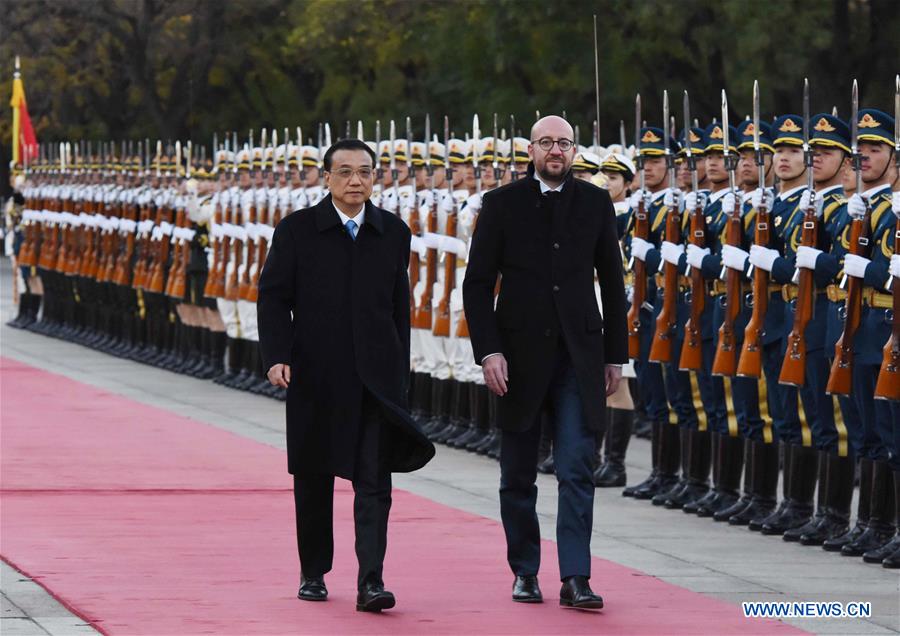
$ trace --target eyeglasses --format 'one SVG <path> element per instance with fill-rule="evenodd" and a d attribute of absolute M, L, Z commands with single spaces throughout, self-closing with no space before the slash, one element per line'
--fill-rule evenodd
<path fill-rule="evenodd" d="M 329 172 L 333 175 L 342 180 L 350 180 L 354 174 L 364 181 L 372 178 L 374 171 L 372 168 L 366 167 L 355 169 L 345 167 Z"/>
<path fill-rule="evenodd" d="M 549 152 L 553 148 L 554 144 L 558 146 L 561 152 L 566 152 L 572 149 L 574 145 L 574 141 L 564 138 L 562 138 L 555 140 L 549 137 L 543 137 L 535 141 L 534 139 L 531 143 L 535 144 L 545 152 Z"/>

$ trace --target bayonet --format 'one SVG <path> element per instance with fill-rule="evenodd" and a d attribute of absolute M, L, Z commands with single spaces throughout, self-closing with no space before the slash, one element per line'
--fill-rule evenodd
<path fill-rule="evenodd" d="M 622 147 L 622 151 L 624 155 L 627 145 L 626 144 L 626 137 L 625 124 L 624 120 L 620 120 L 619 132 L 620 144 Z"/>
<path fill-rule="evenodd" d="M 683 96 L 683 115 L 685 134 L 685 148 L 687 165 L 691 174 L 691 184 L 692 190 L 699 198 L 699 191 L 696 163 L 696 159 L 693 152 L 691 137 L 691 126 L 689 98 L 688 92 L 685 90 Z"/>
<path fill-rule="evenodd" d="M 380 184 L 383 180 L 383 170 L 381 166 L 380 150 L 381 136 L 381 129 L 380 120 L 376 120 L 375 132 L 376 158 L 376 179 Z"/>
<path fill-rule="evenodd" d="M 675 188 L 675 169 L 674 156 L 671 151 L 670 144 L 670 137 L 669 130 L 670 126 L 669 115 L 670 111 L 669 106 L 669 102 L 667 90 L 664 90 L 663 99 L 663 120 L 664 148 L 664 154 L 669 176 L 669 188 Z"/>
<path fill-rule="evenodd" d="M 597 145 L 599 145 L 599 133 L 600 111 L 600 93 L 599 70 L 599 55 L 598 40 L 597 15 L 593 14 L 593 34 L 595 73 L 595 113 L 597 125 Z"/>
<path fill-rule="evenodd" d="M 807 171 L 807 189 L 809 190 L 810 206 L 814 205 L 815 190 L 814 185 L 813 162 L 813 154 L 809 143 L 810 139 L 810 114 L 809 91 L 809 83 L 806 77 L 804 81 L 803 106 L 803 115 L 804 119 L 803 124 L 803 148 L 805 156 L 805 163 Z"/>
<path fill-rule="evenodd" d="M 391 120 L 389 132 L 390 140 L 390 167 L 393 189 L 397 207 L 396 212 L 399 216 L 400 212 L 399 173 L 396 162 L 396 153 L 395 149 L 396 145 L 396 130 L 394 120 Z"/>
<path fill-rule="evenodd" d="M 641 100 L 639 92 L 635 101 L 635 138 L 636 166 L 639 172 L 639 186 L 643 196 L 645 188 L 645 175 L 643 165 L 643 158 L 641 154 L 641 130 L 642 126 L 641 111 Z"/>
<path fill-rule="evenodd" d="M 364 136 L 364 128 L 362 120 L 358 120 L 357 127 L 357 138 L 362 141 L 364 141 L 365 137 Z"/>
<path fill-rule="evenodd" d="M 515 117 L 511 113 L 510 118 L 510 145 L 509 158 L 510 162 L 509 167 L 511 178 L 511 180 L 515 180 L 519 177 L 516 169 L 515 152 L 515 139 L 516 135 L 515 128 Z"/>
<path fill-rule="evenodd" d="M 479 120 L 477 113 L 473 117 L 472 142 L 472 158 L 476 184 L 476 193 L 480 195 L 481 193 L 481 180 L 480 169 L 478 161 L 478 146 L 480 138 Z"/>
<path fill-rule="evenodd" d="M 728 172 L 729 188 L 730 193 L 734 196 L 735 190 L 735 165 L 734 158 L 730 150 L 730 137 L 729 122 L 728 103 L 726 91 L 722 89 L 722 100 L 721 106 L 722 110 L 723 148 L 724 163 Z M 737 202 L 734 209 L 738 209 Z"/>
<path fill-rule="evenodd" d="M 895 85 L 894 114 L 895 120 L 894 143 L 895 148 L 894 157 L 898 171 L 900 171 L 900 74 L 897 74 L 895 78 Z"/>
<path fill-rule="evenodd" d="M 493 150 L 492 167 L 495 181 L 498 185 L 502 175 L 499 166 L 498 130 L 498 116 L 495 111 L 493 118 Z"/>

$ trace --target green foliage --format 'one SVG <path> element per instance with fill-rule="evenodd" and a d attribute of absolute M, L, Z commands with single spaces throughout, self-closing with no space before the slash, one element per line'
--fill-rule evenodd
<path fill-rule="evenodd" d="M 690 90 L 693 113 L 704 122 L 719 115 L 720 91 L 727 88 L 735 122 L 749 111 L 752 80 L 760 79 L 764 112 L 770 115 L 799 110 L 803 77 L 810 77 L 814 109 L 848 113 L 851 80 L 859 78 L 864 104 L 890 109 L 896 62 L 900 57 L 900 16 L 894 0 L 571 0 L 557 3 L 531 0 L 1 0 L 0 59 L 11 72 L 14 54 L 20 54 L 29 106 L 40 139 L 178 137 L 209 141 L 214 131 L 300 126 L 312 138 L 318 121 L 331 121 L 334 134 L 342 134 L 346 121 L 363 120 L 368 137 L 374 137 L 374 123 L 413 117 L 416 134 L 421 135 L 426 111 L 435 123 L 446 113 L 457 136 L 465 134 L 476 111 L 486 132 L 496 111 L 504 128 L 514 113 L 518 128 L 527 131 L 535 113 L 566 112 L 587 140 L 595 114 L 592 14 L 599 24 L 601 141 L 618 140 L 618 122 L 624 120 L 631 139 L 634 93 L 643 95 L 644 118 L 659 124 L 662 89 L 669 89 L 677 115 L 682 89 Z M 8 103 L 11 82 L 1 83 L 0 98 Z M 0 134 L 9 137 L 10 117 L 0 121 Z"/>

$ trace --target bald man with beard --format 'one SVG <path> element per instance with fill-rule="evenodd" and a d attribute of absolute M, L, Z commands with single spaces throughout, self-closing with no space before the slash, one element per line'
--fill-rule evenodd
<path fill-rule="evenodd" d="M 548 411 L 554 435 L 553 449 L 558 486 L 557 542 L 561 581 L 560 606 L 582 609 L 602 609 L 604 600 L 590 589 L 591 562 L 590 548 L 594 489 L 592 476 L 596 434 L 605 426 L 606 397 L 616 391 L 621 377 L 621 365 L 627 361 L 626 303 L 614 208 L 607 191 L 572 176 L 571 168 L 576 150 L 572 125 L 558 116 L 548 116 L 534 123 L 528 150 L 531 160 L 526 177 L 486 194 L 473 238 L 463 292 L 475 361 L 482 365 L 487 388 L 499 396 L 497 418 L 502 433 L 500 500 L 510 566 L 514 574 L 513 601 L 534 603 L 543 601 L 537 578 L 540 562 L 540 533 L 536 510 L 536 464 L 542 411 Z M 595 272 L 601 288 L 602 314 L 594 290 Z M 495 309 L 494 290 L 500 275 L 500 287 Z"/>

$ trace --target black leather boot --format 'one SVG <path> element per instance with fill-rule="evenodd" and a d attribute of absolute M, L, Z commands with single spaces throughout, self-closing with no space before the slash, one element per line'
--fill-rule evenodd
<path fill-rule="evenodd" d="M 868 527 L 871 499 L 873 473 L 874 465 L 873 460 L 864 457 L 859 459 L 859 496 L 857 510 L 857 519 L 854 527 L 843 534 L 823 542 L 823 550 L 831 552 L 840 552 L 844 546 L 857 540 Z"/>
<path fill-rule="evenodd" d="M 502 432 L 499 428 L 497 416 L 498 408 L 498 396 L 489 390 L 488 399 L 489 420 L 493 431 L 489 444 L 485 448 L 482 454 L 495 459 L 499 459 L 501 447 L 501 440 Z"/>
<path fill-rule="evenodd" d="M 726 434 L 721 434 L 718 441 L 720 447 L 718 457 L 720 464 L 719 479 L 714 485 L 714 498 L 706 500 L 706 503 L 698 504 L 696 513 L 698 517 L 713 517 L 716 512 L 720 512 L 733 505 L 738 501 L 741 477 L 743 473 L 744 447 L 744 442 L 743 438 Z"/>
<path fill-rule="evenodd" d="M 774 441 L 770 443 L 760 440 L 751 440 L 750 445 L 750 457 L 749 461 L 751 465 L 750 476 L 750 501 L 748 506 L 728 518 L 728 524 L 738 526 L 746 526 L 754 519 L 763 519 L 773 512 L 777 503 L 776 498 L 779 474 L 779 443 Z"/>
<path fill-rule="evenodd" d="M 791 456 L 790 467 L 788 502 L 781 514 L 762 525 L 761 533 L 768 535 L 782 535 L 786 530 L 803 525 L 809 521 L 813 514 L 813 499 L 818 471 L 818 452 L 815 448 L 798 445 L 792 445 L 789 452 Z"/>
<path fill-rule="evenodd" d="M 878 548 L 868 551 L 863 554 L 863 560 L 868 563 L 883 563 L 888 559 L 893 557 L 900 549 L 900 531 L 896 530 L 900 527 L 900 471 L 893 471 L 893 489 L 894 517 L 895 533 L 893 537 L 889 542 Z"/>
<path fill-rule="evenodd" d="M 452 397 L 452 386 L 454 381 L 451 379 L 434 379 L 432 385 L 432 402 L 433 412 L 432 419 L 426 433 L 430 440 L 434 441 L 450 426 L 449 415 L 450 401 Z"/>
<path fill-rule="evenodd" d="M 671 490 L 678 482 L 678 473 L 680 462 L 680 427 L 674 424 L 667 423 L 660 426 L 658 469 L 657 479 L 646 488 L 637 490 L 634 494 L 635 499 L 647 500 L 651 499 L 660 492 Z"/>
<path fill-rule="evenodd" d="M 749 439 L 744 438 L 743 443 L 743 493 L 739 499 L 732 505 L 718 511 L 713 515 L 713 519 L 718 522 L 728 521 L 734 515 L 742 511 L 749 506 L 752 498 L 751 485 L 751 473 L 752 469 L 751 454 L 751 445 Z"/>
<path fill-rule="evenodd" d="M 720 476 L 721 463 L 719 459 L 721 448 L 720 440 L 721 434 L 714 431 L 710 431 L 711 457 L 712 483 L 715 484 L 719 482 Z M 697 499 L 685 503 L 682 507 L 682 511 L 687 514 L 695 514 L 700 506 L 704 506 L 716 499 L 716 492 L 712 489 L 708 489 L 705 495 Z"/>
<path fill-rule="evenodd" d="M 488 411 L 488 393 L 489 391 L 485 385 L 475 384 L 470 385 L 470 409 L 478 431 L 478 433 L 465 447 L 466 451 L 475 452 L 483 444 L 490 434 L 490 425 Z"/>
<path fill-rule="evenodd" d="M 825 495 L 827 488 L 827 455 L 824 451 L 818 450 L 818 471 L 817 481 L 818 485 L 816 493 L 816 503 L 814 515 L 804 525 L 786 530 L 783 535 L 783 540 L 790 542 L 799 542 L 801 536 L 810 531 L 814 530 L 825 516 Z"/>
<path fill-rule="evenodd" d="M 689 462 L 687 468 L 687 479 L 686 486 L 677 493 L 669 497 L 664 504 L 666 508 L 679 509 L 689 503 L 699 500 L 705 496 L 709 490 L 709 480 L 712 452 L 710 431 L 689 430 L 687 440 L 689 447 Z"/>
<path fill-rule="evenodd" d="M 602 464 L 594 474 L 594 484 L 598 487 L 623 487 L 626 483 L 626 471 L 624 462 L 627 450 L 633 430 L 634 411 L 611 408 L 605 437 L 604 452 L 604 460 Z"/>
<path fill-rule="evenodd" d="M 791 473 L 790 469 L 792 457 L 789 444 L 781 443 L 780 446 L 782 470 L 782 498 L 780 503 L 771 511 L 767 514 L 750 520 L 748 527 L 751 531 L 761 531 L 764 524 L 781 516 L 782 513 L 789 503 L 789 499 L 788 495 L 790 486 L 789 481 Z"/>
<path fill-rule="evenodd" d="M 654 421 L 651 428 L 651 472 L 643 481 L 638 484 L 624 488 L 622 492 L 622 496 L 629 497 L 634 497 L 637 492 L 648 488 L 658 480 L 659 442 L 663 424 Z"/>
<path fill-rule="evenodd" d="M 857 539 L 843 546 L 840 553 L 845 556 L 861 556 L 866 553 L 881 548 L 891 540 L 896 532 L 895 521 L 893 476 L 889 464 L 885 461 L 877 460 L 873 462 L 872 483 L 868 527 Z"/>
<path fill-rule="evenodd" d="M 651 499 L 651 503 L 656 506 L 662 506 L 669 499 L 677 496 L 687 487 L 691 447 L 690 446 L 690 437 L 691 429 L 679 426 L 679 471 L 678 480 L 671 487 L 658 491 Z"/>
<path fill-rule="evenodd" d="M 850 511 L 853 493 L 856 462 L 853 457 L 844 457 L 829 453 L 825 455 L 824 461 L 826 468 L 824 504 L 824 512 L 816 526 L 801 535 L 799 541 L 803 545 L 821 545 L 827 540 L 841 536 L 849 530 Z M 820 480 L 820 490 L 824 486 Z"/>

